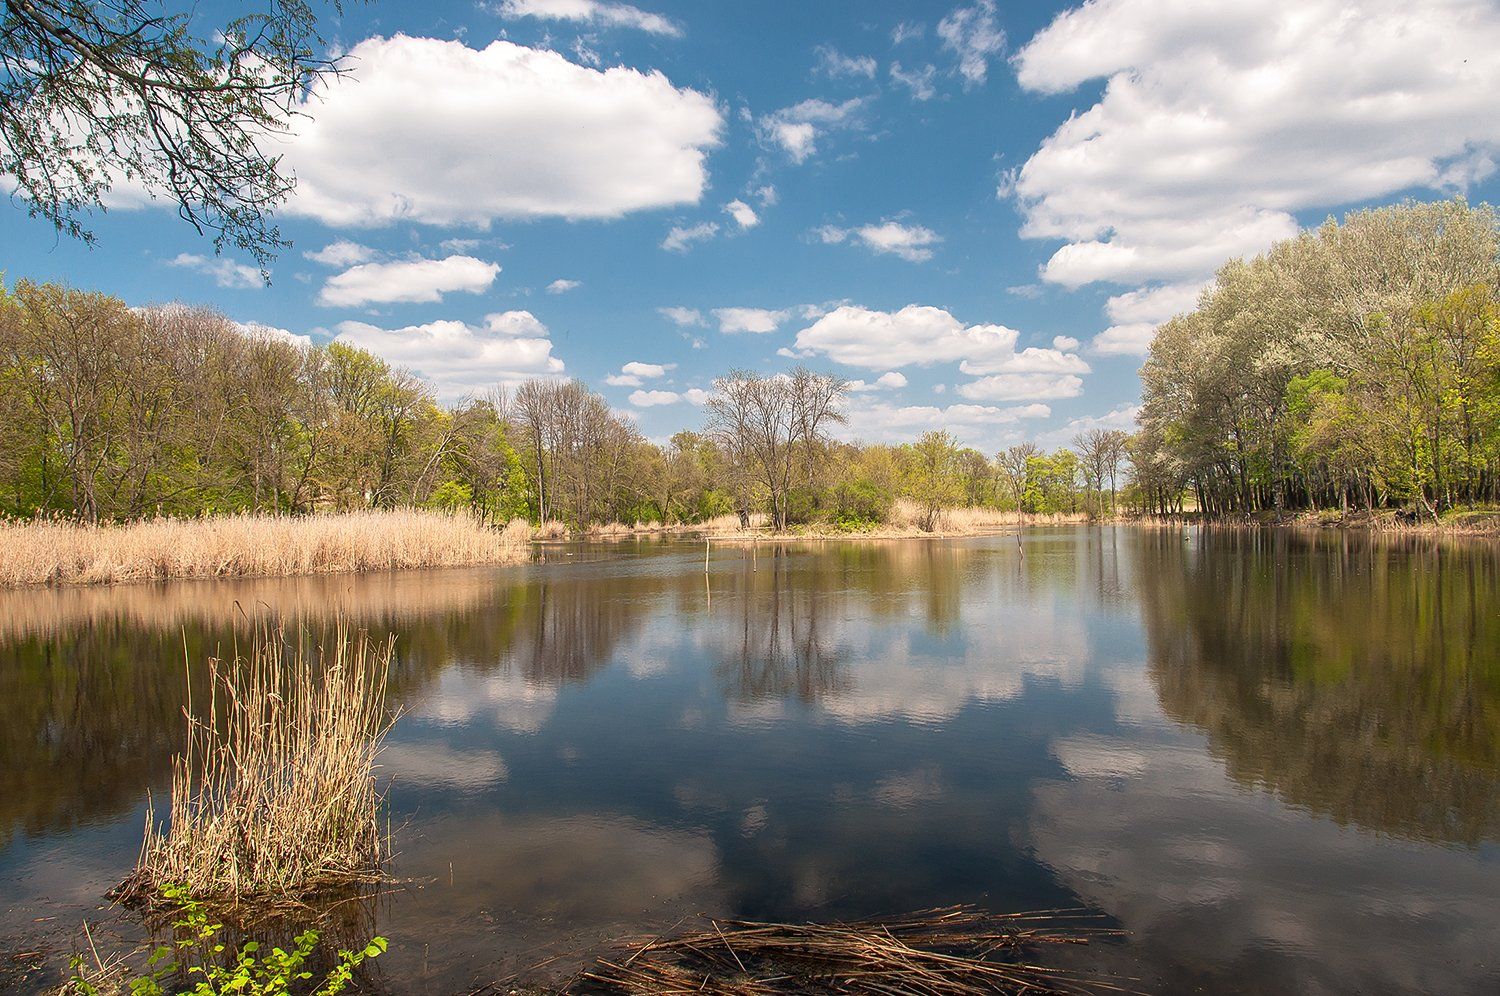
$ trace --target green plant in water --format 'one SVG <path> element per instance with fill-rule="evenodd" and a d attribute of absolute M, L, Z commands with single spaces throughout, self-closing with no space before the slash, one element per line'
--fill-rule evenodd
<path fill-rule="evenodd" d="M 319 945 L 320 931 L 308 929 L 294 937 L 290 950 L 277 946 L 264 953 L 262 943 L 250 939 L 231 954 L 224 940 L 224 924 L 212 920 L 203 906 L 182 885 L 170 884 L 161 887 L 162 898 L 180 908 L 172 926 L 176 939 L 151 951 L 140 974 L 120 971 L 120 966 L 105 966 L 95 957 L 92 967 L 82 954 L 72 959 L 73 976 L 62 992 L 68 996 L 166 996 L 171 993 L 180 996 L 280 996 L 294 992 L 309 992 L 314 996 L 336 996 L 346 989 L 360 965 L 383 954 L 389 945 L 385 937 L 375 936 L 360 950 L 338 950 L 334 965 L 317 979 L 307 963 Z"/>

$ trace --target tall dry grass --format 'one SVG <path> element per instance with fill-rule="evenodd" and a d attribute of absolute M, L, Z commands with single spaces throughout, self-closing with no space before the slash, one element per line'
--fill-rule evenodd
<path fill-rule="evenodd" d="M 151 903 L 168 885 L 184 889 L 195 899 L 236 903 L 246 900 L 293 900 L 326 890 L 377 880 L 386 851 L 386 837 L 378 822 L 380 799 L 372 769 L 393 719 L 385 709 L 385 689 L 393 651 L 393 638 L 375 644 L 363 633 L 353 638 L 341 624 L 330 648 L 287 652 L 282 633 L 262 635 L 248 659 L 211 661 L 213 694 L 198 713 L 189 704 L 186 749 L 174 761 L 169 818 L 164 826 L 150 807 L 138 867 L 116 891 L 118 899 Z"/>
<path fill-rule="evenodd" d="M 1021 525 L 1061 524 L 1088 521 L 1085 513 L 1034 514 L 999 510 L 981 507 L 944 508 L 938 515 L 935 532 L 950 535 L 971 535 Z M 895 529 L 919 530 L 923 519 L 923 511 L 915 502 L 902 498 L 895 502 L 887 519 L 889 525 Z"/>
<path fill-rule="evenodd" d="M 197 519 L 157 519 L 119 525 L 93 525 L 67 520 L 0 521 L 0 588 L 37 585 L 113 583 L 172 579 L 289 576 L 520 562 L 529 557 L 532 529 L 524 520 L 514 520 L 502 530 L 490 529 L 469 515 L 410 509 L 311 515 L 302 517 L 249 514 Z"/>

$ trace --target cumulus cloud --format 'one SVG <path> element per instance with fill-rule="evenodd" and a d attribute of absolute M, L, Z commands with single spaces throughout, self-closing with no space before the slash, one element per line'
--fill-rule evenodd
<path fill-rule="evenodd" d="M 286 162 L 298 176 L 298 188 L 287 209 L 336 225 L 385 225 L 401 221 L 485 226 L 495 219 L 619 217 L 631 211 L 698 202 L 706 183 L 705 153 L 719 142 L 723 117 L 710 96 L 673 85 L 663 74 L 620 67 L 600 70 L 574 64 L 559 54 L 499 41 L 477 50 L 458 42 L 398 35 L 363 40 L 349 52 L 352 74 L 323 81 L 307 99 L 308 118 L 288 142 Z"/>
<path fill-rule="evenodd" d="M 620 386 L 641 387 L 644 380 L 663 377 L 670 370 L 675 369 L 676 364 L 654 364 L 632 361 L 623 365 L 619 373 L 606 376 L 606 383 L 612 386 Z"/>
<path fill-rule="evenodd" d="M 546 288 L 546 292 L 550 294 L 557 295 L 565 293 L 581 286 L 581 281 L 563 278 L 558 278 L 549 283 Z"/>
<path fill-rule="evenodd" d="M 1203 284 L 1196 282 L 1158 286 L 1145 288 L 1110 297 L 1106 305 L 1106 312 L 1113 323 L 1161 323 L 1179 314 L 1193 310 L 1203 289 Z"/>
<path fill-rule="evenodd" d="M 815 234 L 823 243 L 834 244 L 852 240 L 877 253 L 894 255 L 912 262 L 922 262 L 932 258 L 934 246 L 942 241 L 942 237 L 930 229 L 921 226 L 907 225 L 891 219 L 855 228 L 844 228 L 828 225 L 815 230 Z"/>
<path fill-rule="evenodd" d="M 479 293 L 489 288 L 502 268 L 498 265 L 469 256 L 454 255 L 441 259 L 423 259 L 393 262 L 359 264 L 329 278 L 316 299 L 320 305 L 354 307 L 372 303 L 437 302 L 448 292 Z"/>
<path fill-rule="evenodd" d="M 753 208 L 742 200 L 736 199 L 725 205 L 724 210 L 731 216 L 741 229 L 747 229 L 758 225 L 761 220 Z"/>
<path fill-rule="evenodd" d="M 254 267 L 223 258 L 215 258 L 197 254 L 182 253 L 168 261 L 168 265 L 193 270 L 211 277 L 218 287 L 233 289 L 250 289 L 263 287 L 263 281 L 260 271 Z"/>
<path fill-rule="evenodd" d="M 972 400 L 1016 401 L 1027 400 L 1054 400 L 1076 397 L 1082 393 L 1082 378 L 1071 374 L 1025 373 L 992 375 L 958 386 L 958 393 Z"/>
<path fill-rule="evenodd" d="M 1004 50 L 1006 38 L 996 19 L 996 5 L 994 0 L 979 0 L 974 6 L 956 8 L 939 22 L 937 32 L 943 48 L 954 55 L 958 63 L 958 71 L 967 86 L 981 85 L 986 81 L 989 61 Z"/>
<path fill-rule="evenodd" d="M 792 314 L 789 310 L 777 310 L 743 307 L 714 308 L 712 313 L 719 323 L 720 332 L 729 334 L 742 333 L 763 334 L 773 332 Z"/>
<path fill-rule="evenodd" d="M 254 321 L 234 323 L 240 333 L 249 337 L 269 340 L 286 342 L 304 348 L 311 346 L 312 342 L 310 336 L 294 333 L 286 329 L 272 326 Z"/>
<path fill-rule="evenodd" d="M 542 338 L 549 335 L 545 325 L 530 312 L 525 310 L 513 310 L 486 315 L 484 321 L 484 326 L 487 331 L 501 335 L 526 338 Z"/>
<path fill-rule="evenodd" d="M 674 391 L 660 390 L 635 390 L 629 396 L 629 402 L 636 407 L 643 408 L 675 404 L 682 400 L 681 395 Z"/>
<path fill-rule="evenodd" d="M 908 379 L 898 371 L 889 371 L 873 381 L 866 381 L 858 379 L 849 381 L 847 386 L 849 391 L 856 393 L 863 393 L 884 390 L 893 390 L 907 387 Z"/>
<path fill-rule="evenodd" d="M 680 327 L 689 327 L 700 326 L 704 324 L 703 315 L 699 310 L 680 306 L 658 307 L 657 312 Z"/>
<path fill-rule="evenodd" d="M 1208 6 L 1186 0 L 1095 0 L 1060 15 L 1024 47 L 1015 60 L 1020 84 L 1039 93 L 1063 93 L 1097 78 L 1107 81 L 1097 102 L 1058 127 L 1009 183 L 1024 213 L 1023 235 L 1066 241 L 1045 266 L 1044 278 L 1071 287 L 1101 280 L 1129 285 L 1203 278 L 1226 259 L 1253 253 L 1298 231 L 1293 212 L 1355 203 L 1414 188 L 1459 188 L 1491 172 L 1500 134 L 1492 97 L 1500 88 L 1500 10 L 1484 0 L 1369 0 L 1352 9 L 1344 0 L 1228 0 Z M 1129 341 L 1143 321 L 1117 321 L 1104 345 Z"/>
<path fill-rule="evenodd" d="M 867 398 L 857 398 L 848 408 L 849 423 L 842 431 L 847 438 L 876 442 L 903 442 L 927 430 L 948 430 L 971 444 L 993 445 L 1026 421 L 1050 417 L 1052 409 L 1046 404 L 1031 404 L 1007 407 L 964 403 L 943 407 L 918 405 L 904 406 Z"/>
<path fill-rule="evenodd" d="M 683 400 L 689 403 L 700 406 L 706 403 L 711 396 L 711 392 L 700 388 L 690 388 L 682 393 Z"/>
<path fill-rule="evenodd" d="M 1089 415 L 1072 418 L 1059 428 L 1038 434 L 1035 441 L 1046 448 L 1052 448 L 1071 445 L 1073 440 L 1078 434 L 1095 428 L 1128 431 L 1134 431 L 1141 406 L 1137 403 L 1121 404 L 1102 415 Z"/>
<path fill-rule="evenodd" d="M 719 232 L 719 225 L 714 222 L 704 222 L 690 227 L 673 226 L 660 244 L 663 249 L 676 252 L 686 252 L 696 243 L 711 239 Z"/>
<path fill-rule="evenodd" d="M 999 325 L 965 325 L 945 310 L 929 306 L 909 305 L 895 312 L 884 312 L 851 305 L 838 307 L 798 333 L 795 346 L 804 355 L 822 355 L 843 364 L 877 370 L 960 361 L 983 363 L 999 362 L 1014 355 L 1019 332 Z"/>
<path fill-rule="evenodd" d="M 1097 335 L 1091 340 L 1090 347 L 1093 352 L 1102 355 L 1146 355 L 1154 338 L 1157 327 L 1155 323 L 1146 322 L 1113 325 Z"/>
<path fill-rule="evenodd" d="M 1070 398 L 1082 392 L 1081 374 L 1090 372 L 1088 364 L 1078 355 L 1055 348 L 1028 347 L 1017 352 L 1018 331 L 999 325 L 966 326 L 946 310 L 928 306 L 910 305 L 896 312 L 884 312 L 846 305 L 833 310 L 797 334 L 796 348 L 786 354 L 803 357 L 821 355 L 840 363 L 874 370 L 957 362 L 960 372 L 980 379 L 958 386 L 959 394 L 974 400 L 1017 401 Z"/>
<path fill-rule="evenodd" d="M 315 252 L 304 252 L 304 257 L 314 262 L 333 267 L 347 267 L 376 259 L 380 253 L 371 248 L 348 240 L 338 240 Z"/>
<path fill-rule="evenodd" d="M 835 130 L 855 128 L 861 125 L 866 98 L 854 98 L 837 104 L 819 99 L 810 99 L 775 112 L 762 118 L 758 125 L 762 139 L 781 148 L 794 164 L 802 164 L 815 153 L 819 136 Z"/>
<path fill-rule="evenodd" d="M 831 78 L 861 78 L 873 80 L 877 71 L 877 64 L 875 58 L 868 56 L 849 57 L 831 46 L 823 45 L 816 49 L 818 60 L 814 70 Z"/>
<path fill-rule="evenodd" d="M 336 326 L 338 340 L 369 351 L 398 366 L 408 368 L 432 382 L 441 400 L 451 401 L 466 395 L 479 394 L 499 385 L 514 385 L 530 378 L 560 376 L 565 368 L 562 360 L 552 355 L 552 344 L 543 325 L 523 311 L 489 316 L 484 327 L 474 327 L 461 322 L 444 320 L 389 330 L 359 321 L 345 321 Z M 541 332 L 533 335 L 517 334 L 523 328 Z"/>
<path fill-rule="evenodd" d="M 1052 339 L 1053 348 L 1062 351 L 1068 351 L 1077 349 L 1080 344 L 1080 340 L 1072 336 L 1058 335 Z"/>
<path fill-rule="evenodd" d="M 604 0 L 504 0 L 499 6 L 500 15 L 511 18 L 530 17 L 542 19 L 575 21 L 597 26 L 630 28 L 664 36 L 679 37 L 683 34 L 680 26 L 662 15 L 644 11 L 632 5 Z"/>

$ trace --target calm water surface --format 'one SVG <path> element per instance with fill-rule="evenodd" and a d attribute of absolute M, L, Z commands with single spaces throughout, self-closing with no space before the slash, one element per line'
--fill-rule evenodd
<path fill-rule="evenodd" d="M 1500 992 L 1500 558 L 1494 545 L 1120 528 L 1046 531 L 977 540 L 715 548 L 706 580 L 701 544 L 656 542 L 554 548 L 538 566 L 341 578 L 0 593 L 0 989 L 37 990 L 64 961 L 85 915 L 114 943 L 137 938 L 134 920 L 103 908 L 102 896 L 133 864 L 148 790 L 161 794 L 181 735 L 185 645 L 200 686 L 204 658 L 249 631 L 232 620 L 271 613 L 323 628 L 337 613 L 399 638 L 391 698 L 405 710 L 383 756 L 403 884 L 367 914 L 393 944 L 378 971 L 393 992 L 462 991 L 561 955 L 538 974 L 563 973 L 619 935 L 668 929 L 687 913 L 829 919 L 972 901 L 999 910 L 1086 906 L 1129 932 L 1129 940 L 1067 952 L 1071 962 L 1136 978 L 1147 992 Z"/>

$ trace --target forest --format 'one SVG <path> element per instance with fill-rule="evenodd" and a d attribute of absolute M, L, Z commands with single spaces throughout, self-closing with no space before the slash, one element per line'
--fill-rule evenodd
<path fill-rule="evenodd" d="M 1359 211 L 1275 246 L 1257 258 L 1225 264 L 1193 310 L 1161 326 L 1141 373 L 1143 406 L 1130 454 L 1143 508 L 1165 513 L 1193 506 L 1209 515 L 1232 516 L 1268 511 L 1399 508 L 1426 519 L 1458 506 L 1494 503 L 1500 496 L 1500 247 L 1495 210 L 1457 200 Z"/>
<path fill-rule="evenodd" d="M 1402 509 L 1419 518 L 1500 500 L 1500 243 L 1494 209 L 1456 200 L 1357 212 L 1220 270 L 1193 310 L 1162 325 L 1142 370 L 1142 406 L 1137 433 L 1092 429 L 1051 454 L 1028 442 L 985 454 L 938 430 L 898 446 L 842 440 L 849 386 L 838 376 L 802 368 L 771 375 L 735 369 L 716 379 L 701 424 L 655 444 L 581 381 L 534 380 L 444 407 L 421 377 L 337 340 L 319 346 L 239 325 L 212 309 L 176 303 L 139 308 L 107 295 L 23 280 L 0 292 L 0 513 L 14 517 L 61 515 L 92 522 L 253 511 L 279 513 L 407 507 L 469 509 L 490 523 L 520 518 L 579 529 L 611 523 L 692 524 L 723 516 L 764 515 L 776 531 L 812 523 L 857 530 L 883 524 L 900 498 L 916 508 L 918 524 L 932 530 L 944 508 L 975 507 L 1043 514 L 1192 513 L 1228 517 L 1299 511 Z"/>
<path fill-rule="evenodd" d="M 607 523 L 694 523 L 721 516 L 765 515 L 777 530 L 814 522 L 855 529 L 883 523 L 898 497 L 912 500 L 929 529 L 943 507 L 976 506 L 1043 512 L 1112 512 L 1123 473 L 1126 434 L 1099 430 L 1080 438 L 1077 449 L 1048 454 L 1025 443 L 991 458 L 938 431 L 901 447 L 837 441 L 830 433 L 845 420 L 846 382 L 805 368 L 774 376 L 734 370 L 715 381 L 702 426 L 657 445 L 580 381 L 536 380 L 443 407 L 423 379 L 343 342 L 312 345 L 237 324 L 212 309 L 176 304 L 136 308 L 107 295 L 21 280 L 0 297 L 0 512 L 13 517 L 58 514 L 92 522 L 256 511 L 282 513 L 404 507 L 467 509 L 496 524 L 518 517 L 580 529 Z"/>

